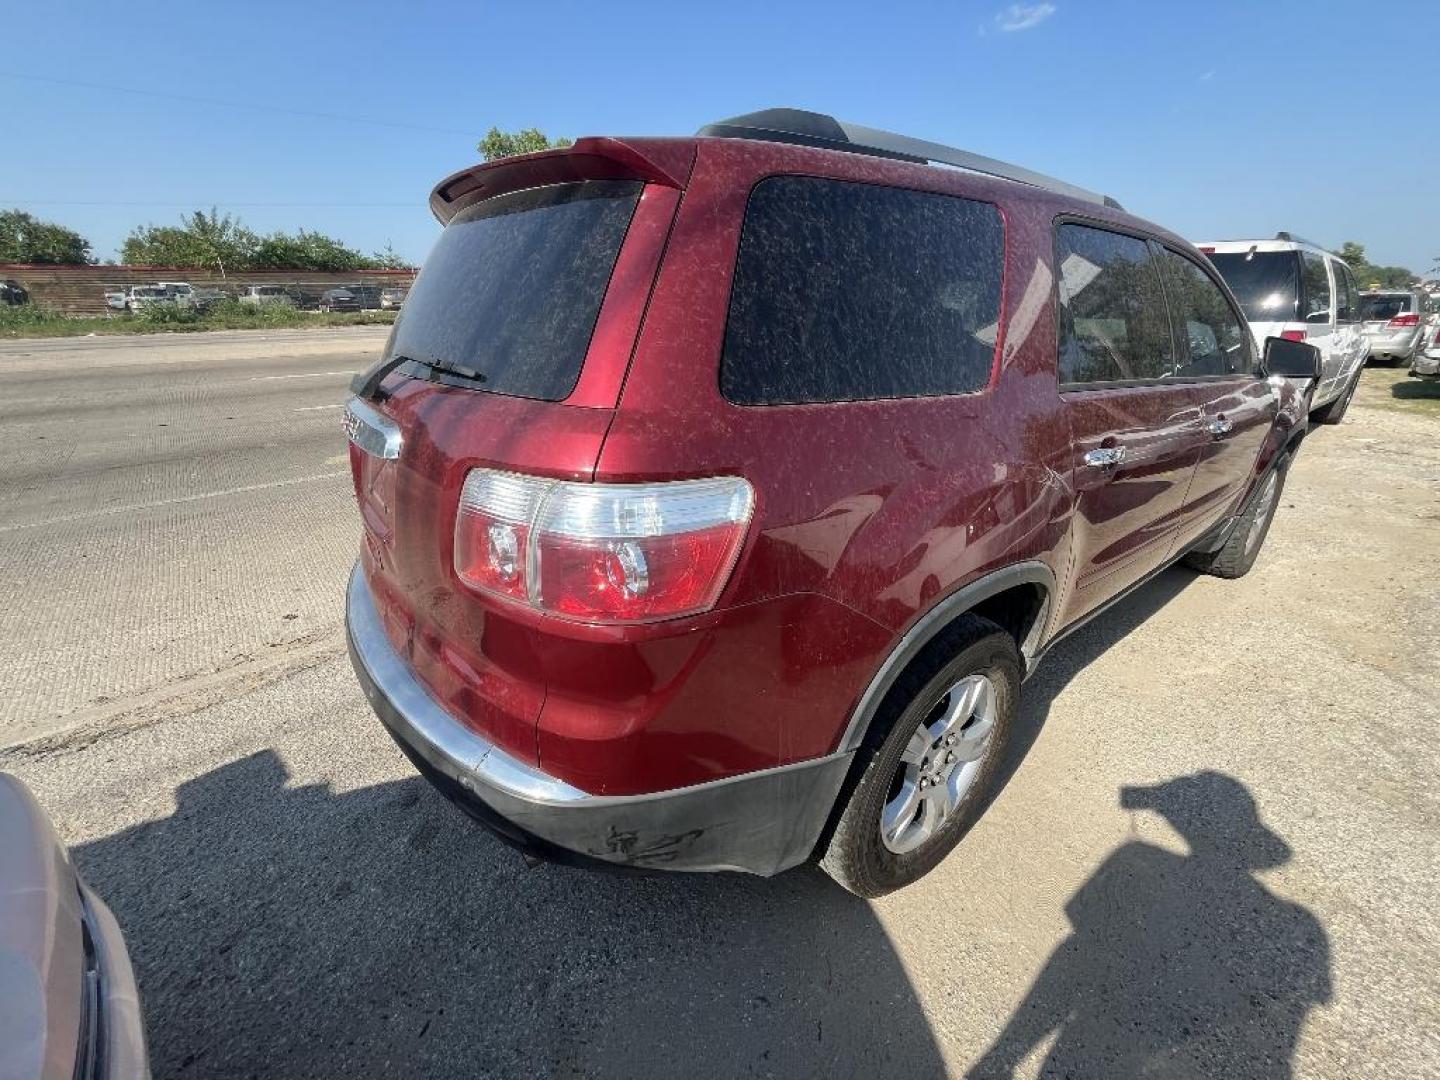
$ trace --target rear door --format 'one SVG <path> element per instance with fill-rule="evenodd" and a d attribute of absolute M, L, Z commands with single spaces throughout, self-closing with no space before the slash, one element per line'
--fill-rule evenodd
<path fill-rule="evenodd" d="M 1343 351 L 1338 330 L 1335 291 L 1326 258 L 1315 252 L 1301 249 L 1301 317 L 1305 325 L 1307 342 L 1320 350 L 1322 358 L 1322 376 L 1312 398 L 1312 405 L 1322 404 L 1335 396 L 1335 386 L 1340 375 Z"/>
<path fill-rule="evenodd" d="M 1174 378 L 1188 380 L 1200 405 L 1204 435 L 1195 473 L 1185 498 L 1172 552 L 1191 542 L 1229 513 L 1249 483 L 1258 454 L 1274 422 L 1278 399 L 1264 378 L 1259 375 L 1250 334 L 1241 313 L 1234 308 L 1211 271 L 1188 255 L 1166 247 L 1157 252 L 1165 271 L 1165 285 L 1176 336 L 1177 367 Z"/>
<path fill-rule="evenodd" d="M 1207 393 L 1192 382 L 1175 382 L 1176 352 L 1157 261 L 1146 239 L 1078 222 L 1064 222 L 1056 230 L 1060 310 L 1059 376 L 1062 405 L 1071 430 L 1074 507 L 1070 585 L 1063 603 L 1062 625 L 1090 612 L 1163 562 L 1179 525 L 1186 494 L 1206 437 L 1202 430 Z"/>

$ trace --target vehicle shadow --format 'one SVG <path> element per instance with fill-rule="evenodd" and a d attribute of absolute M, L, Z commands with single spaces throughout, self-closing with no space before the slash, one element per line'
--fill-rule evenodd
<path fill-rule="evenodd" d="M 1288 1077 L 1299 1030 L 1311 1006 L 1330 1000 L 1329 948 L 1325 932 L 1313 913 L 1268 891 L 1253 872 L 1282 865 L 1292 856 L 1288 845 L 1262 823 L 1251 792 L 1231 776 L 1207 771 L 1144 788 L 1121 788 L 1122 807 L 1160 813 L 1187 844 L 1188 854 L 1136 839 L 1115 849 L 1065 905 L 1073 931 L 1055 951 L 994 1043 L 965 1075 L 977 1078 L 1010 1077 L 1029 1054 L 1044 1050 L 1042 1077 Z M 1079 672 L 1180 594 L 1197 575 L 1175 566 L 1057 646 L 1027 682 L 1014 741 L 994 797 L 1008 784 L 1042 731 L 1053 701 Z"/>
<path fill-rule="evenodd" d="M 1411 378 L 1394 383 L 1391 388 L 1392 397 L 1403 400 L 1435 400 L 1440 401 L 1440 380 Z"/>
<path fill-rule="evenodd" d="M 226 765 L 178 787 L 176 812 L 76 849 L 76 862 L 124 926 L 141 985 L 155 1076 L 611 1076 L 622 1077 L 943 1075 L 941 1054 L 901 962 L 872 908 L 808 869 L 766 881 L 734 875 L 621 875 L 548 866 L 529 871 L 520 856 L 478 828 L 418 777 L 349 791 L 291 785 L 281 758 L 266 750 Z"/>

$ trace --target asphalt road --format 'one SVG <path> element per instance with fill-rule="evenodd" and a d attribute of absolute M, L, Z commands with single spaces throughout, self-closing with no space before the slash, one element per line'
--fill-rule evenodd
<path fill-rule="evenodd" d="M 1386 394 L 1368 385 L 1343 426 L 1316 434 L 1293 471 L 1265 552 L 1247 579 L 1229 583 L 1172 570 L 1058 648 L 1026 687 L 1020 744 L 1007 787 L 962 847 L 921 884 L 874 903 L 855 900 L 809 869 L 765 881 L 732 876 L 632 876 L 527 865 L 417 780 L 369 713 L 338 650 L 342 584 L 357 541 L 335 423 L 345 377 L 378 349 L 374 334 L 318 333 L 0 347 L 1 413 L 13 474 L 0 481 L 1 703 L 6 732 L 42 735 L 0 756 L 50 808 L 80 867 L 124 924 L 142 986 L 156 1076 L 994 1076 L 1377 1076 L 1440 1076 L 1440 735 L 1440 583 L 1429 571 L 1440 515 L 1440 419 L 1390 410 Z M 1156 785 L 1147 809 L 1121 809 L 1122 787 Z"/>

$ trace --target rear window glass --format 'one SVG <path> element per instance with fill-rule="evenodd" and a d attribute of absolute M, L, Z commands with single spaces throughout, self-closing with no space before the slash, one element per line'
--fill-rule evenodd
<path fill-rule="evenodd" d="M 1388 320 L 1402 314 L 1414 311 L 1411 294 L 1365 296 L 1361 297 L 1361 320 Z"/>
<path fill-rule="evenodd" d="M 589 181 L 531 189 L 488 199 L 462 211 L 445 228 L 410 291 L 394 332 L 390 351 L 419 360 L 463 365 L 483 373 L 482 389 L 501 394 L 547 400 L 563 400 L 575 387 L 608 282 L 643 185 L 632 181 Z"/>
<path fill-rule="evenodd" d="M 733 402 L 752 405 L 915 397 L 973 392 L 987 385 L 993 365 L 1000 304 L 1004 238 L 1000 213 L 993 205 L 951 196 L 818 178 L 786 176 L 761 181 L 749 198 L 733 287 L 721 371 L 722 393 Z"/>
<path fill-rule="evenodd" d="M 1289 322 L 1299 320 L 1299 259 L 1295 251 L 1278 252 L 1218 253 L 1209 256 L 1240 304 L 1248 320 L 1254 322 Z"/>

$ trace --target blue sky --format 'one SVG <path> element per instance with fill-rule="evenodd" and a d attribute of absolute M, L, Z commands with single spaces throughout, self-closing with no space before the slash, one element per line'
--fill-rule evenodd
<path fill-rule="evenodd" d="M 368 251 L 387 244 L 418 260 L 437 234 L 424 203 L 435 180 L 475 159 L 474 143 L 488 127 L 537 126 L 551 134 L 688 134 L 705 122 L 770 105 L 804 107 L 1007 159 L 1113 195 L 1130 209 L 1194 239 L 1266 236 L 1283 227 L 1330 246 L 1359 239 L 1374 261 L 1427 270 L 1440 252 L 1440 145 L 1433 119 L 1440 40 L 1440 2 L 1119 4 L 1090 2 L 903 4 L 598 4 L 252 3 L 240 5 L 6 4 L 6 40 L 28 44 L 0 55 L 6 120 L 0 146 L 0 201 L 80 229 L 107 258 L 135 223 L 171 223 L 183 209 L 219 204 L 259 231 L 313 227 Z"/>

